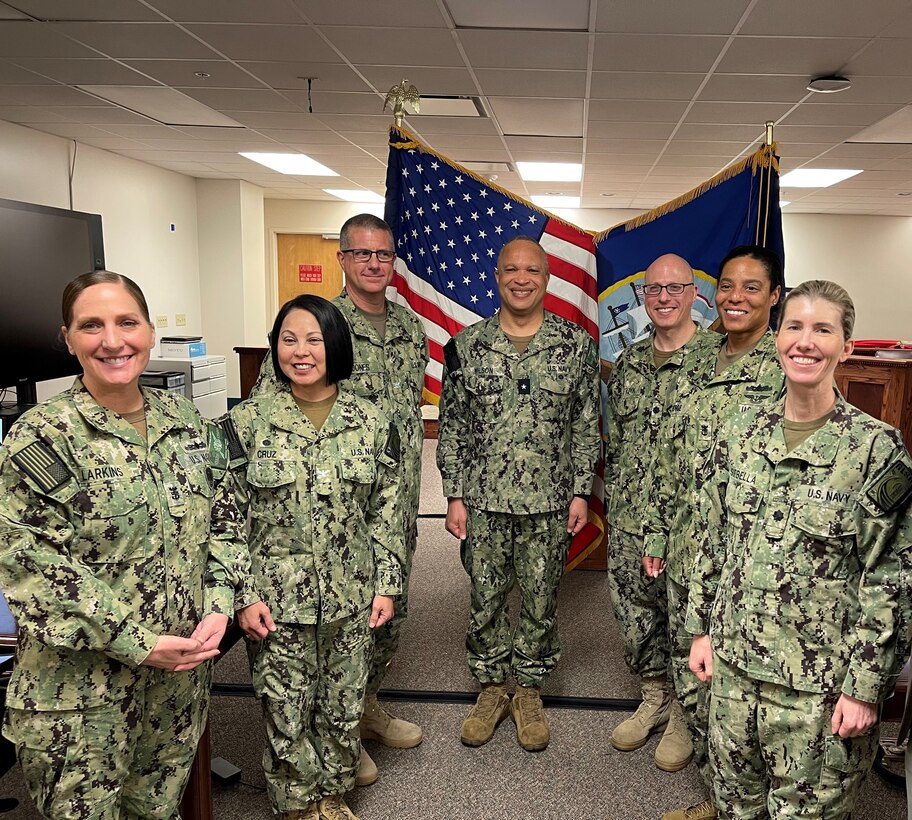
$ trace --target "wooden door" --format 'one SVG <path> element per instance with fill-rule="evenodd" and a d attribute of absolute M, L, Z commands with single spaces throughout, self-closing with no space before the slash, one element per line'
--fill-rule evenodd
<path fill-rule="evenodd" d="M 342 271 L 336 256 L 339 246 L 338 239 L 325 239 L 319 235 L 297 234 L 277 234 L 278 306 L 300 294 L 315 294 L 331 300 L 341 292 L 343 285 Z"/>

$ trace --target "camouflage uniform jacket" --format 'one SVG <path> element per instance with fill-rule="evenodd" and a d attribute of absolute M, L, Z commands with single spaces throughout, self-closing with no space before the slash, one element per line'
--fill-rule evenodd
<path fill-rule="evenodd" d="M 201 419 L 191 402 L 166 392 L 144 389 L 148 442 L 121 417 L 99 406 L 78 379 L 71 389 L 26 413 L 10 431 L 0 455 L 0 583 L 20 627 L 18 657 L 7 701 L 13 707 L 31 709 L 74 709 L 115 702 L 126 695 L 135 681 L 135 667 L 145 659 L 162 633 L 188 637 L 202 617 L 211 612 L 234 613 L 234 591 L 245 557 L 243 526 L 226 473 L 227 446 L 219 428 Z"/>
<path fill-rule="evenodd" d="M 909 597 L 908 561 L 911 538 L 912 463 L 897 430 L 864 414 L 838 397 L 832 420 L 787 454 L 783 429 L 783 399 L 769 405 L 739 435 L 720 441 L 712 456 L 715 472 L 705 489 L 707 499 L 704 532 L 690 584 L 686 628 L 692 634 L 710 634 L 714 651 L 753 678 L 812 693 L 844 693 L 863 701 L 877 703 L 889 695 L 909 652 Z"/>
<path fill-rule="evenodd" d="M 342 313 L 351 330 L 354 353 L 353 376 L 343 386 L 377 405 L 399 429 L 407 478 L 407 490 L 413 490 L 417 497 L 423 439 L 423 422 L 420 408 L 426 368 L 429 360 L 427 336 L 420 319 L 406 307 L 386 300 L 387 314 L 385 337 L 381 341 L 373 327 L 358 310 L 345 290 L 332 302 Z"/>
<path fill-rule="evenodd" d="M 287 387 L 278 392 L 263 394 L 238 404 L 221 423 L 227 434 L 239 505 L 252 518 L 249 540 L 251 571 L 237 606 L 243 607 L 262 599 L 269 607 L 276 622 L 314 624 L 341 619 L 363 611 L 377 594 L 395 596 L 401 592 L 401 567 L 404 549 L 400 502 L 400 446 L 397 430 L 374 405 L 342 389 L 321 430 L 317 431 L 295 403 Z"/>
<path fill-rule="evenodd" d="M 531 514 L 566 509 L 574 495 L 589 497 L 600 449 L 598 367 L 594 343 L 582 328 L 546 311 L 544 322 L 521 355 L 500 328 L 498 315 L 464 329 L 445 346 L 445 368 L 440 406 L 440 422 L 437 461 L 443 480 L 443 493 L 449 498 L 463 498 L 466 504 L 482 510 L 518 514 Z"/>
<path fill-rule="evenodd" d="M 683 392 L 689 390 L 702 357 L 693 355 L 693 350 L 702 350 L 708 346 L 709 333 L 698 326 L 692 338 L 656 371 L 653 350 L 653 336 L 642 340 L 622 352 L 613 369 L 607 385 L 607 400 L 605 406 L 605 481 L 610 494 L 606 505 L 608 525 L 641 536 L 643 529 L 642 500 L 648 497 L 653 479 L 653 468 L 657 450 L 660 427 L 667 421 L 669 405 Z"/>
<path fill-rule="evenodd" d="M 780 396 L 784 388 L 784 377 L 776 355 L 774 334 L 768 331 L 751 351 L 717 376 L 715 370 L 718 352 L 727 342 L 727 336 L 710 336 L 710 345 L 693 351 L 694 363 L 685 365 L 691 370 L 691 390 L 681 392 L 668 408 L 669 418 L 662 428 L 650 498 L 643 506 L 645 554 L 665 559 L 670 577 L 682 586 L 687 586 L 699 535 L 699 521 L 696 511 L 700 501 L 702 483 L 713 469 L 710 460 L 713 447 L 721 435 L 746 422 L 760 406 Z"/>

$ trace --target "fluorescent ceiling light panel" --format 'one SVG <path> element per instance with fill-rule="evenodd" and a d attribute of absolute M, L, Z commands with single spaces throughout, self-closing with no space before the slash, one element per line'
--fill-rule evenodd
<path fill-rule="evenodd" d="M 420 102 L 421 111 L 419 116 L 483 117 L 483 112 L 475 97 L 438 97 L 422 96 Z"/>
<path fill-rule="evenodd" d="M 906 106 L 878 122 L 862 130 L 847 141 L 854 143 L 882 143 L 905 144 L 912 143 L 912 106 Z"/>
<path fill-rule="evenodd" d="M 580 196 L 554 195 L 533 195 L 531 198 L 532 202 L 542 208 L 550 209 L 555 208 L 579 208 L 581 200 Z"/>
<path fill-rule="evenodd" d="M 582 172 L 582 164 L 578 163 L 523 162 L 516 162 L 517 169 L 523 181 L 557 181 L 576 182 L 581 180 Z"/>
<path fill-rule="evenodd" d="M 551 0 L 499 0 L 495 2 L 488 0 L 444 0 L 457 28 L 499 28 L 519 30 L 526 29 L 587 31 L 589 22 L 589 0 L 562 0 L 558 2 Z"/>
<path fill-rule="evenodd" d="M 177 126 L 227 127 L 244 128 L 242 124 L 214 110 L 194 99 L 171 88 L 156 86 L 126 86 L 82 85 L 76 87 L 87 93 L 145 116 L 166 125 Z"/>
<path fill-rule="evenodd" d="M 825 188 L 852 177 L 862 172 L 861 170 L 841 169 L 797 169 L 786 174 L 780 178 L 780 187 Z"/>
<path fill-rule="evenodd" d="M 791 201 L 785 200 L 780 200 L 779 204 L 781 208 L 791 204 Z"/>
<path fill-rule="evenodd" d="M 339 176 L 339 174 L 307 156 L 299 153 L 272 153 L 240 152 L 240 155 L 246 158 L 284 174 L 303 176 Z"/>
<path fill-rule="evenodd" d="M 327 193 L 349 202 L 366 203 L 381 203 L 385 202 L 384 198 L 378 194 L 372 191 L 363 189 L 322 189 Z"/>

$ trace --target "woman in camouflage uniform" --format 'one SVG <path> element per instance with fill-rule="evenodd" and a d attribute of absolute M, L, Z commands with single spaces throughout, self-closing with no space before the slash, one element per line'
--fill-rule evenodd
<path fill-rule="evenodd" d="M 358 730 L 372 647 L 371 629 L 387 622 L 393 614 L 393 598 L 400 593 L 404 544 L 400 505 L 400 444 L 396 429 L 375 405 L 338 386 L 352 373 L 353 355 L 349 328 L 338 309 L 318 296 L 299 296 L 281 307 L 270 336 L 271 355 L 280 390 L 264 392 L 233 408 L 223 425 L 229 440 L 231 463 L 241 507 L 250 513 L 250 579 L 239 603 L 239 621 L 249 639 L 253 685 L 263 705 L 268 746 L 263 759 L 268 791 L 274 811 L 287 820 L 356 820 L 342 796 L 353 787 L 360 747 Z"/>
<path fill-rule="evenodd" d="M 707 486 L 706 534 L 691 576 L 687 629 L 694 635 L 690 665 L 700 679 L 712 678 L 709 737 L 715 795 L 721 816 L 729 818 L 847 818 L 877 749 L 879 704 L 889 696 L 908 651 L 909 586 L 903 575 L 911 544 L 912 462 L 896 430 L 847 404 L 832 386 L 835 367 L 851 353 L 854 307 L 845 290 L 830 282 L 816 280 L 801 284 L 786 298 L 777 335 L 777 350 L 786 378 L 785 398 L 762 407 L 748 424 L 718 444 L 712 457 L 717 471 Z"/>
<path fill-rule="evenodd" d="M 0 448 L 0 582 L 19 627 L 17 662 L 9 688 L 4 734 L 16 744 L 27 786 L 42 815 L 49 818 L 174 818 L 206 716 L 210 676 L 209 667 L 234 606 L 233 569 L 243 554 L 241 522 L 226 475 L 227 449 L 220 429 L 203 421 L 190 402 L 171 393 L 139 388 L 139 378 L 148 361 L 155 337 L 144 295 L 131 279 L 100 270 L 71 281 L 63 295 L 63 337 L 84 371 L 69 390 L 23 414 Z"/>

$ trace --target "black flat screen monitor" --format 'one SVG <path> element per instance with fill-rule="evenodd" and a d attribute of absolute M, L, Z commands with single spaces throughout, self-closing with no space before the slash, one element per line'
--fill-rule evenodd
<path fill-rule="evenodd" d="M 80 370 L 79 364 L 59 339 L 61 320 L 61 298 L 65 285 L 76 276 L 94 270 L 105 268 L 101 215 L 92 214 L 0 199 L 0 389 L 16 385 L 18 398 L 33 396 L 35 382 L 77 374 Z"/>

